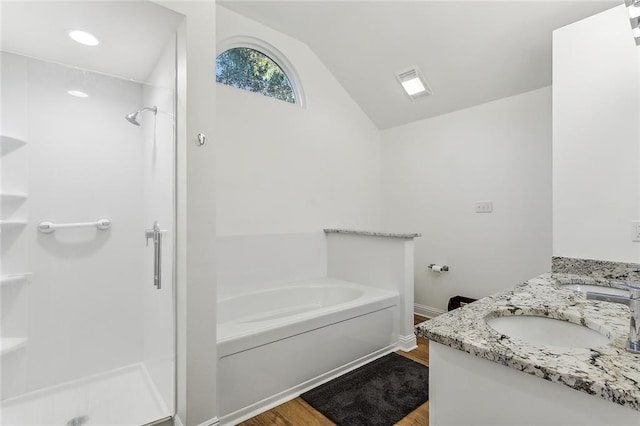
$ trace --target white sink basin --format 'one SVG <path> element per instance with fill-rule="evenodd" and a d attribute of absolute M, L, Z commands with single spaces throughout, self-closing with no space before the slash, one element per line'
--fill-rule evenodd
<path fill-rule="evenodd" d="M 584 284 L 563 284 L 563 287 L 572 289 L 572 290 L 584 293 L 589 292 L 594 292 L 606 294 L 610 295 L 629 296 L 628 290 L 615 288 L 611 287 L 606 287 L 594 285 Z"/>
<path fill-rule="evenodd" d="M 519 339 L 528 343 L 536 345 L 583 348 L 595 348 L 609 344 L 609 339 L 598 332 L 583 326 L 565 321 L 543 317 L 533 316 L 504 316 L 489 319 L 486 321 L 488 325 L 500 333 L 510 337 Z"/>

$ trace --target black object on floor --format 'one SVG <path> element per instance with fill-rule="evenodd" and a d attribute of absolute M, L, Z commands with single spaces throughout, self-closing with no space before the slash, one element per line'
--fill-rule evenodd
<path fill-rule="evenodd" d="M 461 307 L 466 305 L 467 304 L 477 301 L 477 299 L 461 296 L 456 296 L 451 298 L 450 298 L 448 302 L 448 311 L 450 311 Z"/>
<path fill-rule="evenodd" d="M 351 426 L 392 426 L 428 400 L 429 371 L 428 367 L 394 353 L 387 355 L 328 382 L 301 395 L 306 402 L 338 425 Z"/>

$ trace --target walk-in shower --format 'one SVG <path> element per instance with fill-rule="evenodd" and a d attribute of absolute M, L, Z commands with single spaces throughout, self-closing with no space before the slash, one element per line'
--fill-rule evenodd
<path fill-rule="evenodd" d="M 171 417 L 175 411 L 175 318 L 174 314 L 175 180 L 175 131 L 176 31 L 184 17 L 149 1 L 55 2 L 2 2 L 0 69 L 2 90 L 0 172 L 1 281 L 0 287 L 0 424 L 17 426 L 36 425 L 142 425 Z M 68 37 L 70 21 L 79 24 L 101 41 L 95 46 L 80 45 Z M 128 110 L 127 120 L 138 126 L 144 113 L 163 111 L 137 129 L 122 119 Z M 146 245 L 147 229 L 158 229 L 153 244 Z M 69 96 L 81 91 L 86 97 Z"/>
<path fill-rule="evenodd" d="M 141 126 L 141 116 L 142 112 L 149 111 L 153 112 L 154 115 L 157 115 L 158 110 L 156 105 L 155 107 L 155 105 L 151 107 L 145 107 L 137 111 L 127 114 L 125 117 L 129 122 L 137 126 Z"/>

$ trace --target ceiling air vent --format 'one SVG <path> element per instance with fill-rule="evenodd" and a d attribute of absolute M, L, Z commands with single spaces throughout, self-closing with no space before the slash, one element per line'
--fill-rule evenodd
<path fill-rule="evenodd" d="M 640 46 L 640 0 L 625 0 L 626 7 L 629 13 L 630 21 L 633 32 L 634 37 L 636 46 Z"/>
<path fill-rule="evenodd" d="M 407 69 L 397 73 L 396 76 L 407 94 L 412 99 L 414 99 L 432 94 L 433 92 L 429 85 L 427 83 L 419 68 L 416 65 Z"/>

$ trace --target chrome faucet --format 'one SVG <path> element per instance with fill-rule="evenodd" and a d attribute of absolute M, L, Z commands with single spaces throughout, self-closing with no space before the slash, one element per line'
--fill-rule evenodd
<path fill-rule="evenodd" d="M 591 300 L 596 300 L 605 301 L 613 303 L 619 303 L 626 304 L 629 308 L 631 312 L 630 319 L 630 326 L 627 347 L 627 351 L 634 353 L 640 354 L 640 286 L 633 285 L 624 283 L 620 285 L 629 290 L 630 297 L 613 295 L 595 292 L 587 292 L 586 297 Z"/>

